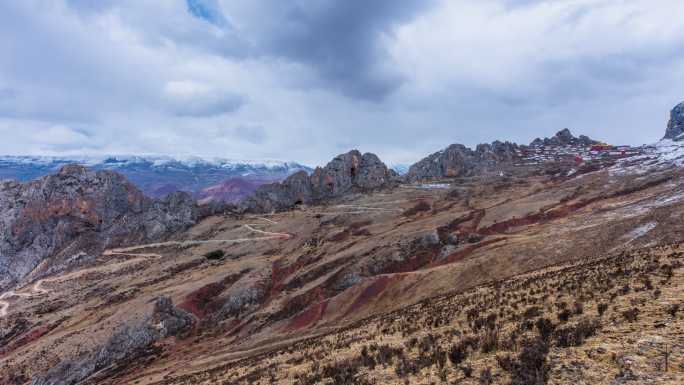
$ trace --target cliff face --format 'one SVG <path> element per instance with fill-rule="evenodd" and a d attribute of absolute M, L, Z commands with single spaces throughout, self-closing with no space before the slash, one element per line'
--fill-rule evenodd
<path fill-rule="evenodd" d="M 385 187 L 391 184 L 396 175 L 375 155 L 371 153 L 362 154 L 355 149 L 347 153 L 339 155 L 322 168 L 318 166 L 310 176 L 305 172 L 299 172 L 292 175 L 282 182 L 262 186 L 251 196 L 241 202 L 240 210 L 250 212 L 265 212 L 285 210 L 299 204 L 309 204 L 340 196 L 353 191 L 367 191 Z"/>
<path fill-rule="evenodd" d="M 92 171 L 81 166 L 64 166 L 58 173 L 24 184 L 12 181 L 5 181 L 0 184 L 0 287 L 19 281 L 40 265 L 42 270 L 53 264 L 66 263 L 82 252 L 95 252 L 113 246 L 160 239 L 194 224 L 202 213 L 188 194 L 175 192 L 160 200 L 148 199 L 121 175 L 110 171 Z M 48 259 L 50 263 L 40 264 Z"/>
<path fill-rule="evenodd" d="M 670 115 L 670 119 L 668 123 L 665 135 L 663 139 L 680 140 L 684 140 L 684 101 L 676 106 L 672 109 Z"/>

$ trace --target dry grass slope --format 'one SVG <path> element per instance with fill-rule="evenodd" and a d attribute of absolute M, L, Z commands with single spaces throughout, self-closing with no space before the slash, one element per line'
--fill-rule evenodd
<path fill-rule="evenodd" d="M 392 313 L 364 320 L 342 330 L 207 371 L 158 383 L 163 385 L 180 384 L 460 384 L 680 384 L 684 382 L 684 246 L 662 246 L 637 250 L 560 266 L 424 301 Z"/>

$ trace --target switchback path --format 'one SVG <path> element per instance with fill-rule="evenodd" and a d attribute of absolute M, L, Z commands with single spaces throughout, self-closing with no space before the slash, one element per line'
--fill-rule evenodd
<path fill-rule="evenodd" d="M 99 271 L 110 270 L 115 266 L 129 265 L 151 259 L 160 259 L 164 256 L 154 253 L 133 253 L 133 251 L 150 248 L 170 246 L 190 246 L 204 244 L 229 244 L 273 240 L 283 240 L 292 238 L 293 234 L 265 231 L 253 227 L 265 225 L 262 223 L 243 224 L 244 228 L 251 232 L 263 235 L 265 236 L 260 237 L 229 239 L 224 240 L 220 239 L 213 240 L 193 241 L 172 241 L 147 244 L 107 250 L 103 252 L 103 256 L 126 256 L 135 258 L 100 267 L 90 268 L 77 271 L 56 277 L 41 279 L 35 282 L 27 292 L 23 291 L 19 292 L 12 290 L 4 293 L 0 295 L 0 317 L 5 317 L 8 313 L 10 306 L 9 298 L 29 298 L 49 294 L 50 290 L 42 287 L 44 283 L 65 281 L 76 278 L 89 273 Z M 272 224 L 278 224 L 278 222 L 263 217 L 259 217 L 254 219 L 260 219 Z"/>

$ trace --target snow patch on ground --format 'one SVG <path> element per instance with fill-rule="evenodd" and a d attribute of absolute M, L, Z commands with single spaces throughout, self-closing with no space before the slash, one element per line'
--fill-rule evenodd
<path fill-rule="evenodd" d="M 626 243 L 630 243 L 635 240 L 645 235 L 652 230 L 657 226 L 657 222 L 653 221 L 644 224 L 632 230 L 621 237 L 623 239 L 627 241 Z"/>
<path fill-rule="evenodd" d="M 452 186 L 449 184 L 421 184 L 415 187 L 422 189 L 428 190 L 439 189 L 448 189 Z"/>
<path fill-rule="evenodd" d="M 610 175 L 643 174 L 656 170 L 674 166 L 679 167 L 684 166 L 684 142 L 679 142 L 666 139 L 664 139 L 654 144 L 642 147 L 642 154 L 622 159 L 609 169 Z"/>

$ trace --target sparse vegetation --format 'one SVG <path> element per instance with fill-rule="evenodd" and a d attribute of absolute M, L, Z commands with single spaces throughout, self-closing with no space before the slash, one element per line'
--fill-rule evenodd
<path fill-rule="evenodd" d="M 647 282 L 644 277 L 656 277 L 668 268 L 650 268 L 651 255 L 624 254 L 610 259 L 604 259 L 536 275 L 526 276 L 474 289 L 468 292 L 451 294 L 427 300 L 413 307 L 365 321 L 353 328 L 323 338 L 291 351 L 307 352 L 299 357 L 320 357 L 297 374 L 298 384 L 331 383 L 380 383 L 378 373 L 395 376 L 391 383 L 411 383 L 430 374 L 433 383 L 455 383 L 468 379 L 479 384 L 508 384 L 513 385 L 546 384 L 557 366 L 547 358 L 552 349 L 570 350 L 584 347 L 590 339 L 599 338 L 605 327 L 615 320 L 623 320 L 632 323 L 641 321 L 638 298 L 650 299 L 659 284 L 657 279 L 652 278 L 653 290 L 634 284 Z M 659 311 L 674 318 L 679 312 L 679 306 L 671 305 Z M 382 336 L 387 336 L 392 343 L 383 342 Z M 298 367 L 307 365 L 306 358 Z"/>

